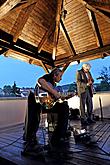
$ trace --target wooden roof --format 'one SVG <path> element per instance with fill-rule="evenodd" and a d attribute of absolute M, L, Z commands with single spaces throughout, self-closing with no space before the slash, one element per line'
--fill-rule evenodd
<path fill-rule="evenodd" d="M 4 54 L 6 57 L 10 56 L 28 62 L 28 63 L 42 66 L 46 69 L 50 68 L 54 66 L 64 67 L 66 68 L 69 64 L 71 62 L 75 61 L 80 62 L 98 58 L 103 58 L 106 56 L 110 55 L 110 0 L 54 0 L 1 0 L 0 3 L 0 54 Z"/>

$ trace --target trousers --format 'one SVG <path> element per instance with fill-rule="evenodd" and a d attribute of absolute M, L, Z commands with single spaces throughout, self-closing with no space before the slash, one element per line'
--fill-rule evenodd
<path fill-rule="evenodd" d="M 83 93 L 80 95 L 80 107 L 81 119 L 82 117 L 85 121 L 86 119 L 87 118 L 91 119 L 91 117 L 93 110 L 93 105 L 92 98 L 89 92 L 89 90 L 85 90 L 87 91 Z M 86 117 L 85 108 L 87 108 L 87 115 Z"/>

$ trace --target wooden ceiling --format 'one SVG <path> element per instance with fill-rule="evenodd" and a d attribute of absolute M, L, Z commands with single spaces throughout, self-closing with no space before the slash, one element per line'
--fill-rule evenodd
<path fill-rule="evenodd" d="M 7 57 L 9 56 L 18 59 L 22 60 L 29 63 L 41 66 L 45 69 L 51 68 L 55 66 L 62 67 L 66 68 L 71 62 L 75 61 L 80 62 L 98 58 L 103 58 L 110 55 L 110 0 L 47 0 L 1 0 L 0 3 L 0 53 Z"/>

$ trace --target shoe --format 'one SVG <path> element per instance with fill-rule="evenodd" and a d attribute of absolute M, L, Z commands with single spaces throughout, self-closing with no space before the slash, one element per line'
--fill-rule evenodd
<path fill-rule="evenodd" d="M 71 137 L 71 130 L 67 130 L 66 135 L 65 133 L 65 138 L 67 138 Z"/>
<path fill-rule="evenodd" d="M 52 137 L 49 143 L 50 143 L 50 146 L 55 147 L 53 146 L 58 146 L 59 144 L 59 140 L 57 140 L 53 138 Z"/>
<path fill-rule="evenodd" d="M 65 144 L 69 142 L 69 137 L 67 138 L 60 138 L 59 143 L 60 144 Z"/>
<path fill-rule="evenodd" d="M 95 124 L 96 122 L 96 121 L 92 119 L 89 119 L 87 120 L 89 124 Z"/>
<path fill-rule="evenodd" d="M 81 119 L 81 124 L 82 126 L 86 126 L 90 124 L 89 123 L 87 120 Z"/>
<path fill-rule="evenodd" d="M 62 143 L 68 142 L 71 136 L 71 131 L 67 131 L 65 135 L 66 136 L 61 137 L 59 141 L 60 143 L 64 142 Z"/>
<path fill-rule="evenodd" d="M 23 134 L 23 139 L 25 142 L 25 144 L 30 143 L 34 145 L 38 145 L 39 143 L 37 137 L 30 138 L 26 138 Z M 31 140 L 30 141 L 30 139 L 31 139 Z"/>
<path fill-rule="evenodd" d="M 24 148 L 23 152 L 21 153 L 24 155 L 33 155 L 31 154 L 37 155 L 42 153 L 43 152 L 43 148 L 39 145 L 35 145 L 31 143 L 27 143 Z"/>

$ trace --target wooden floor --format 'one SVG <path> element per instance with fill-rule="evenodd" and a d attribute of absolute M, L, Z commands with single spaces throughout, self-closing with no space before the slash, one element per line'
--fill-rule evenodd
<path fill-rule="evenodd" d="M 107 121 L 97 121 L 96 124 L 87 127 L 87 131 L 89 132 L 91 137 L 92 143 L 89 144 L 84 142 L 75 143 L 74 137 L 75 136 L 71 135 L 69 142 L 62 146 L 59 146 L 59 149 L 53 152 L 50 152 L 44 151 L 42 156 L 25 156 L 21 155 L 21 151 L 23 150 L 24 144 L 23 139 L 22 141 L 23 128 L 23 124 L 0 130 L 0 165 L 16 165 L 14 164 L 21 165 L 42 165 L 46 164 L 51 165 L 87 165 L 85 164 L 92 165 L 110 165 L 110 120 L 105 120 Z M 38 133 L 39 141 L 41 145 L 49 143 L 48 142 L 48 135 L 46 130 L 40 128 Z M 80 128 L 80 122 L 78 121 L 71 121 L 70 124 L 75 128 Z M 44 140 L 44 133 L 46 138 Z M 95 141 L 96 143 L 93 142 Z"/>

